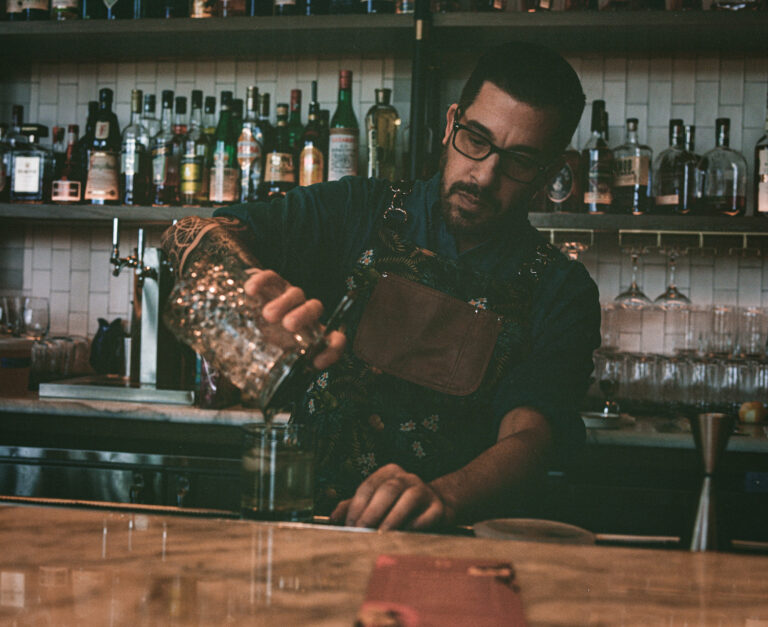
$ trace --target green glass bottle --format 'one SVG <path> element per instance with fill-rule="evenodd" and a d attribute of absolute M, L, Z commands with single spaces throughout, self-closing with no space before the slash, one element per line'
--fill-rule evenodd
<path fill-rule="evenodd" d="M 339 76 L 339 87 L 337 107 L 331 119 L 329 132 L 328 169 L 328 180 L 333 181 L 349 175 L 357 175 L 358 171 L 359 137 L 359 125 L 352 106 L 352 96 L 351 92 L 352 74 L 351 70 L 341 70 Z"/>
<path fill-rule="evenodd" d="M 233 95 L 231 91 L 222 91 L 221 96 L 220 115 L 215 134 L 215 142 L 213 152 L 213 160 L 210 175 L 209 197 L 212 204 L 227 204 L 237 202 L 238 196 L 239 170 L 237 160 L 237 137 L 235 133 L 232 115 Z"/>

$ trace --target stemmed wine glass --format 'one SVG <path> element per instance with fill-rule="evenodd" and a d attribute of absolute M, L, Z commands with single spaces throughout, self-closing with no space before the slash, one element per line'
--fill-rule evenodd
<path fill-rule="evenodd" d="M 614 300 L 623 307 L 630 309 L 639 309 L 651 305 L 651 301 L 638 285 L 637 278 L 639 259 L 641 255 L 647 252 L 646 247 L 631 247 L 622 250 L 631 256 L 632 266 L 632 275 L 631 282 L 628 288 L 619 294 Z"/>
<path fill-rule="evenodd" d="M 655 299 L 654 303 L 662 308 L 666 310 L 683 308 L 688 307 L 691 303 L 690 299 L 680 292 L 675 283 L 675 278 L 676 262 L 678 258 L 682 253 L 680 249 L 673 247 L 662 250 L 667 254 L 668 268 L 668 284 L 666 290 Z"/>

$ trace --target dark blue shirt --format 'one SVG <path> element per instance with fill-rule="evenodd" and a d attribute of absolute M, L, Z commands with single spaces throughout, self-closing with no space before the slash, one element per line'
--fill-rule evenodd
<path fill-rule="evenodd" d="M 258 244 L 254 252 L 264 266 L 275 270 L 290 282 L 303 288 L 309 297 L 319 298 L 329 312 L 345 292 L 345 280 L 369 239 L 376 222 L 390 202 L 392 195 L 388 182 L 347 176 L 343 180 L 292 189 L 285 197 L 266 202 L 251 203 L 218 209 L 216 215 L 234 216 L 250 226 Z M 592 370 L 592 353 L 600 344 L 600 312 L 597 287 L 581 264 L 560 256 L 557 261 L 548 265 L 536 288 L 531 313 L 531 354 L 511 370 L 494 397 L 494 412 L 497 426 L 508 411 L 521 406 L 535 407 L 549 419 L 557 449 L 569 448 L 584 441 L 584 428 L 576 410 L 587 388 Z M 523 216 L 511 215 L 489 241 L 458 254 L 456 241 L 441 216 L 439 197 L 440 177 L 436 175 L 428 181 L 417 181 L 405 204 L 410 218 L 402 234 L 419 246 L 467 264 L 472 269 L 505 280 L 515 276 L 527 254 L 542 237 Z"/>

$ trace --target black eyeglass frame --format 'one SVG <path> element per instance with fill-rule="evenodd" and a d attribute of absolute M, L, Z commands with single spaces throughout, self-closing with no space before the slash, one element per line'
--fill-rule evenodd
<path fill-rule="evenodd" d="M 497 146 L 491 142 L 485 137 L 474 129 L 456 121 L 461 115 L 457 109 L 453 122 L 451 143 L 453 147 L 458 153 L 467 158 L 474 161 L 482 161 L 488 158 L 492 154 L 496 153 L 503 157 L 506 155 L 512 155 L 516 157 L 521 157 L 532 162 L 535 165 L 536 171 L 533 177 L 529 180 L 524 180 L 508 175 L 502 168 L 501 172 L 505 177 L 516 182 L 528 185 L 534 184 L 537 180 L 548 168 L 549 164 L 542 165 L 527 155 L 519 152 L 503 149 Z M 488 153 L 481 157 L 474 157 L 467 154 L 457 147 L 456 142 L 456 136 L 458 130 L 464 130 L 486 142 L 489 147 Z"/>

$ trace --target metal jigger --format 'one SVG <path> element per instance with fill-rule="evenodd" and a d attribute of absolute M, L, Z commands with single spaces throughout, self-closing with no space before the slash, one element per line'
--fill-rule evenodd
<path fill-rule="evenodd" d="M 691 547 L 691 551 L 717 550 L 716 510 L 715 493 L 713 487 L 713 477 L 719 461 L 726 447 L 734 426 L 734 418 L 730 415 L 719 413 L 703 413 L 690 420 L 696 448 L 700 452 L 703 464 L 704 475 L 693 532 Z"/>

